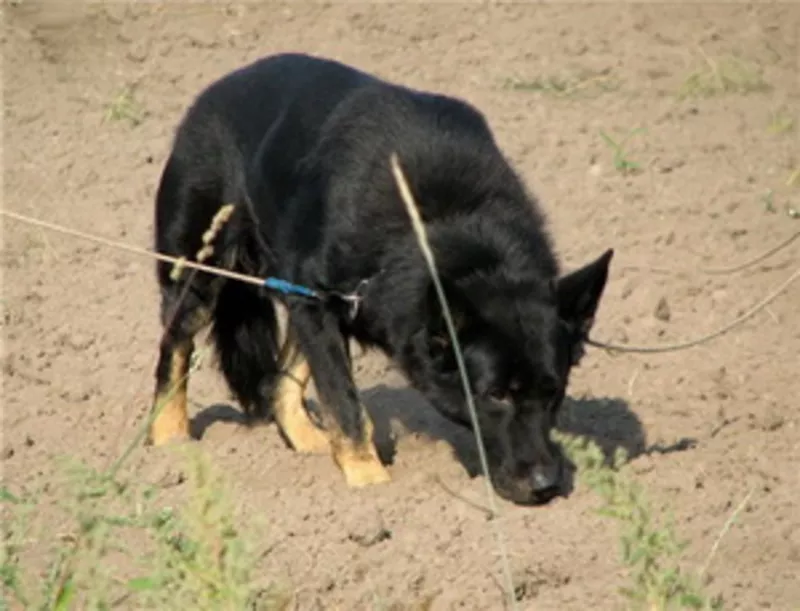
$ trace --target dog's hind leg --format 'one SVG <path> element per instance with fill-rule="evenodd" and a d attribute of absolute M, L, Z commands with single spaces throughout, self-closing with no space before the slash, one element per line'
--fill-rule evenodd
<path fill-rule="evenodd" d="M 190 435 L 190 426 L 187 407 L 187 393 L 191 359 L 194 349 L 194 336 L 210 322 L 210 309 L 198 295 L 188 286 L 183 296 L 178 284 L 165 289 L 162 307 L 162 315 L 164 334 L 160 344 L 160 352 L 156 370 L 156 385 L 154 402 L 152 408 L 155 413 L 149 432 L 149 441 L 152 445 L 159 446 L 174 440 L 187 439 Z"/>
<path fill-rule="evenodd" d="M 194 348 L 194 336 L 210 322 L 216 300 L 224 281 L 220 278 L 185 269 L 174 277 L 175 266 L 160 260 L 156 265 L 158 283 L 161 291 L 161 320 L 163 332 L 156 372 L 155 398 L 152 410 L 156 411 L 150 426 L 149 441 L 154 445 L 161 445 L 175 438 L 187 438 L 190 434 L 187 407 L 187 392 L 190 363 Z M 209 174 L 190 160 L 173 152 L 164 169 L 156 196 L 155 233 L 155 246 L 159 252 L 192 260 L 199 258 L 201 252 L 207 248 L 205 236 L 210 229 L 214 230 L 212 245 L 217 248 L 218 233 L 226 228 L 217 225 L 219 213 L 224 200 L 222 190 Z M 223 265 L 222 252 L 203 262 L 215 265 Z"/>
<path fill-rule="evenodd" d="M 298 347 L 291 325 L 287 325 L 287 333 L 279 359 L 280 375 L 272 396 L 272 407 L 275 418 L 284 436 L 296 451 L 306 453 L 325 453 L 330 451 L 330 443 L 324 431 L 313 423 L 304 404 L 304 394 L 311 377 L 311 371 L 308 361 Z"/>

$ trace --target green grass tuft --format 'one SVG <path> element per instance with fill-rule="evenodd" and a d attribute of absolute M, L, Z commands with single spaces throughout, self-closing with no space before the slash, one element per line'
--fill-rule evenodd
<path fill-rule="evenodd" d="M 158 504 L 158 488 L 115 479 L 82 464 L 67 467 L 63 481 L 48 490 L 24 494 L 1 488 L 0 497 L 3 509 L 3 533 L 0 573 L 3 589 L 0 609 L 19 608 L 64 610 L 73 609 L 100 610 L 123 606 L 127 608 L 225 610 L 256 609 L 266 611 L 285 609 L 290 599 L 269 583 L 260 583 L 253 572 L 256 558 L 245 537 L 237 530 L 225 490 L 205 457 L 195 450 L 186 457 L 188 500 L 177 510 Z M 63 527 L 59 533 L 36 532 L 36 514 L 55 510 Z M 138 542 L 136 555 L 124 545 L 133 538 Z M 43 574 L 37 572 L 43 561 L 47 568 Z"/>
<path fill-rule="evenodd" d="M 106 119 L 110 121 L 127 121 L 132 127 L 136 127 L 142 123 L 147 114 L 143 107 L 135 98 L 135 90 L 133 86 L 129 85 L 124 88 L 112 101 L 109 105 L 106 114 Z"/>
<path fill-rule="evenodd" d="M 791 114 L 787 110 L 782 108 L 771 113 L 770 116 L 767 128 L 769 132 L 774 135 L 782 135 L 794 132 L 795 128 L 795 120 Z"/>
<path fill-rule="evenodd" d="M 690 74 L 685 80 L 678 92 L 678 99 L 695 98 L 704 98 L 728 94 L 745 94 L 770 91 L 771 87 L 764 79 L 761 71 L 757 65 L 745 61 L 733 56 L 726 56 L 715 60 L 703 53 L 704 65 Z"/>
<path fill-rule="evenodd" d="M 558 433 L 553 436 L 563 447 L 568 457 L 578 467 L 578 477 L 603 501 L 598 513 L 616 521 L 620 528 L 621 560 L 630 573 L 630 584 L 620 591 L 634 609 L 646 609 L 650 611 L 665 611 L 675 609 L 689 609 L 709 611 L 722 609 L 722 599 L 711 597 L 703 591 L 699 576 L 684 573 L 679 567 L 680 556 L 688 543 L 677 538 L 671 519 L 660 523 L 655 519 L 644 489 L 636 482 L 629 479 L 619 470 L 628 461 L 624 451 L 619 447 L 610 465 L 600 446 L 582 437 Z"/>
<path fill-rule="evenodd" d="M 630 159 L 625 149 L 625 146 L 629 139 L 638 134 L 647 132 L 644 128 L 637 128 L 630 131 L 622 138 L 618 141 L 611 137 L 603 130 L 600 131 L 600 135 L 604 142 L 613 152 L 613 163 L 616 170 L 624 174 L 632 174 L 641 171 L 641 164 Z"/>
<path fill-rule="evenodd" d="M 504 83 L 505 88 L 516 91 L 540 93 L 546 95 L 559 98 L 574 98 L 578 97 L 587 98 L 597 97 L 606 93 L 617 91 L 621 86 L 621 82 L 607 71 L 582 71 L 565 76 L 555 75 L 538 77 L 533 79 L 522 79 L 508 78 Z"/>

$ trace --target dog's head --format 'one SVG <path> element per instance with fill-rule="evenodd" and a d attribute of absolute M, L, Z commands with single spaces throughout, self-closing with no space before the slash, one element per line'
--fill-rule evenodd
<path fill-rule="evenodd" d="M 517 278 L 513 281 L 495 276 L 472 278 L 465 284 L 454 283 L 447 290 L 484 440 L 490 451 L 490 475 L 497 493 L 514 503 L 528 505 L 542 504 L 561 494 L 566 473 L 564 456 L 550 438 L 567 386 L 571 369 L 582 358 L 585 338 L 591 328 L 605 287 L 613 251 L 608 250 L 593 262 L 554 281 L 541 281 L 535 277 Z M 428 332 L 431 371 L 427 384 L 433 403 L 446 415 L 465 424 L 469 420 L 455 357 L 445 328 L 441 326 Z"/>

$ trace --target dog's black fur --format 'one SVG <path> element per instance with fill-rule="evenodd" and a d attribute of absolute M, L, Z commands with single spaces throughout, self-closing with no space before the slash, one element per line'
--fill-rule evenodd
<path fill-rule="evenodd" d="M 499 494 L 521 505 L 545 502 L 560 492 L 564 459 L 549 437 L 572 369 L 582 355 L 582 341 L 591 326 L 606 282 L 612 250 L 570 275 L 559 277 L 559 266 L 536 202 L 500 151 L 482 113 L 463 101 L 395 85 L 333 61 L 293 53 L 261 59 L 215 82 L 198 96 L 179 126 L 157 195 L 156 246 L 160 252 L 194 259 L 213 216 L 224 203 L 236 204 L 235 214 L 216 237 L 211 263 L 256 276 L 273 276 L 316 289 L 351 290 L 366 278 L 369 282 L 354 320 L 342 304 L 283 296 L 300 349 L 309 362 L 323 409 L 345 437 L 357 444 L 369 433 L 350 371 L 349 338 L 384 351 L 443 415 L 466 426 L 470 423 L 456 365 L 434 288 L 390 169 L 390 154 L 396 151 L 420 208 L 454 315 L 491 460 L 490 478 Z M 279 372 L 274 292 L 198 273 L 173 282 L 168 264 L 158 264 L 166 332 L 157 374 L 160 389 L 170 378 L 170 359 L 178 345 L 191 345 L 191 336 L 211 321 L 222 370 L 232 391 L 250 415 L 269 415 L 270 393 Z"/>

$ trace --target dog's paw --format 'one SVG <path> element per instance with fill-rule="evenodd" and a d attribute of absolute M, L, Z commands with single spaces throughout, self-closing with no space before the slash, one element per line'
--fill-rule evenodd
<path fill-rule="evenodd" d="M 159 447 L 171 444 L 181 443 L 189 441 L 191 438 L 190 428 L 188 419 L 178 418 L 163 418 L 163 416 L 154 422 L 150 429 L 147 440 L 147 445 L 155 447 Z"/>
<path fill-rule="evenodd" d="M 360 488 L 384 483 L 388 483 L 391 479 L 389 472 L 377 457 L 372 455 L 364 457 L 358 456 L 349 456 L 347 460 L 339 460 L 339 465 L 344 475 L 347 486 L 353 488 Z"/>

